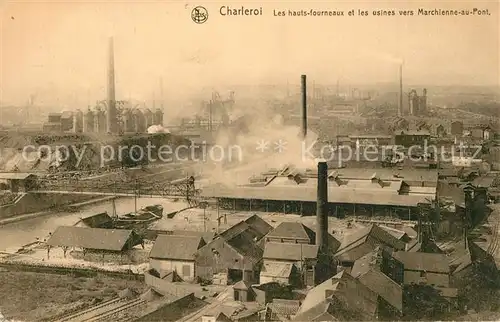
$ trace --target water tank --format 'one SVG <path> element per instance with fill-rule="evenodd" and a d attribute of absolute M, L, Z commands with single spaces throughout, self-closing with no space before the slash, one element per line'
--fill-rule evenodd
<path fill-rule="evenodd" d="M 144 115 L 140 109 L 134 109 L 133 114 L 134 131 L 137 133 L 144 133 L 146 130 L 146 123 Z"/>
<path fill-rule="evenodd" d="M 73 117 L 74 117 L 74 130 L 76 133 L 80 133 L 83 131 L 84 123 L 84 116 L 82 111 L 78 109 L 79 110 L 76 110 Z"/>
<path fill-rule="evenodd" d="M 122 115 L 123 127 L 123 131 L 127 133 L 134 132 L 135 130 L 134 126 L 134 122 L 131 109 L 129 108 L 127 108 L 123 110 Z"/>
<path fill-rule="evenodd" d="M 106 133 L 106 115 L 104 111 L 100 108 L 96 108 L 96 110 L 94 114 L 94 131 L 100 133 Z"/>
<path fill-rule="evenodd" d="M 83 131 L 84 133 L 93 132 L 94 132 L 94 113 L 93 111 L 89 109 L 85 114 L 84 116 Z"/>
<path fill-rule="evenodd" d="M 154 116 L 154 124 L 157 125 L 163 125 L 163 111 L 160 109 L 156 109 Z"/>

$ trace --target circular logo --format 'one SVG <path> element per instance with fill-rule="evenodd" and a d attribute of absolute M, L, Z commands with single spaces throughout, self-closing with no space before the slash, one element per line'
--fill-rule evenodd
<path fill-rule="evenodd" d="M 208 13 L 207 9 L 202 6 L 198 6 L 194 8 L 191 13 L 191 17 L 194 22 L 198 24 L 202 24 L 206 22 L 208 18 Z"/>

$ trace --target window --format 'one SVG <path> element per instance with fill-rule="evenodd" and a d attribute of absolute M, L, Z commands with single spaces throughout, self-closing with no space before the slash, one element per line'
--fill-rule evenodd
<path fill-rule="evenodd" d="M 425 271 L 421 271 L 420 273 L 420 277 L 423 278 L 427 277 L 426 276 L 426 272 Z"/>
<path fill-rule="evenodd" d="M 187 277 L 191 276 L 191 269 L 190 265 L 183 265 L 182 268 L 182 275 L 183 277 Z"/>

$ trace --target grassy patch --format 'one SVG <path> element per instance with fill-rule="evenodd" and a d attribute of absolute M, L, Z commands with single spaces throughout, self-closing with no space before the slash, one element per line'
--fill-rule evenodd
<path fill-rule="evenodd" d="M 37 321 L 61 314 L 68 310 L 92 305 L 115 298 L 119 291 L 128 288 L 141 292 L 145 290 L 144 282 L 133 280 L 127 280 L 102 276 L 92 278 L 76 277 L 65 275 L 25 272 L 8 272 L 0 272 L 0 311 L 6 318 L 27 321 Z"/>

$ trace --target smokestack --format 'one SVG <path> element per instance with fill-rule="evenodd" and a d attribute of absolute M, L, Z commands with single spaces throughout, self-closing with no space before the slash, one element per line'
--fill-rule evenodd
<path fill-rule="evenodd" d="M 301 85 L 302 105 L 302 124 L 301 131 L 302 138 L 304 141 L 307 135 L 307 92 L 306 75 L 301 75 Z"/>
<path fill-rule="evenodd" d="M 403 114 L 403 85 L 402 72 L 403 64 L 401 63 L 399 67 L 399 95 L 398 112 L 398 116 L 402 116 Z"/>
<path fill-rule="evenodd" d="M 163 85 L 163 78 L 160 78 L 160 85 L 159 83 L 160 89 L 160 107 L 163 111 L 164 106 Z"/>
<path fill-rule="evenodd" d="M 114 134 L 117 133 L 117 117 L 115 95 L 115 82 L 114 59 L 114 46 L 113 39 L 111 36 L 109 39 L 109 46 L 108 53 L 109 57 L 108 66 L 108 84 L 107 107 L 108 107 L 106 120 L 107 126 L 107 132 Z"/>
<path fill-rule="evenodd" d="M 327 246 L 328 238 L 327 240 L 328 232 L 328 214 L 327 210 L 328 202 L 328 168 L 326 162 L 319 162 L 318 166 L 317 199 L 316 227 L 316 243 L 319 247 L 320 251 L 324 251 Z"/>

